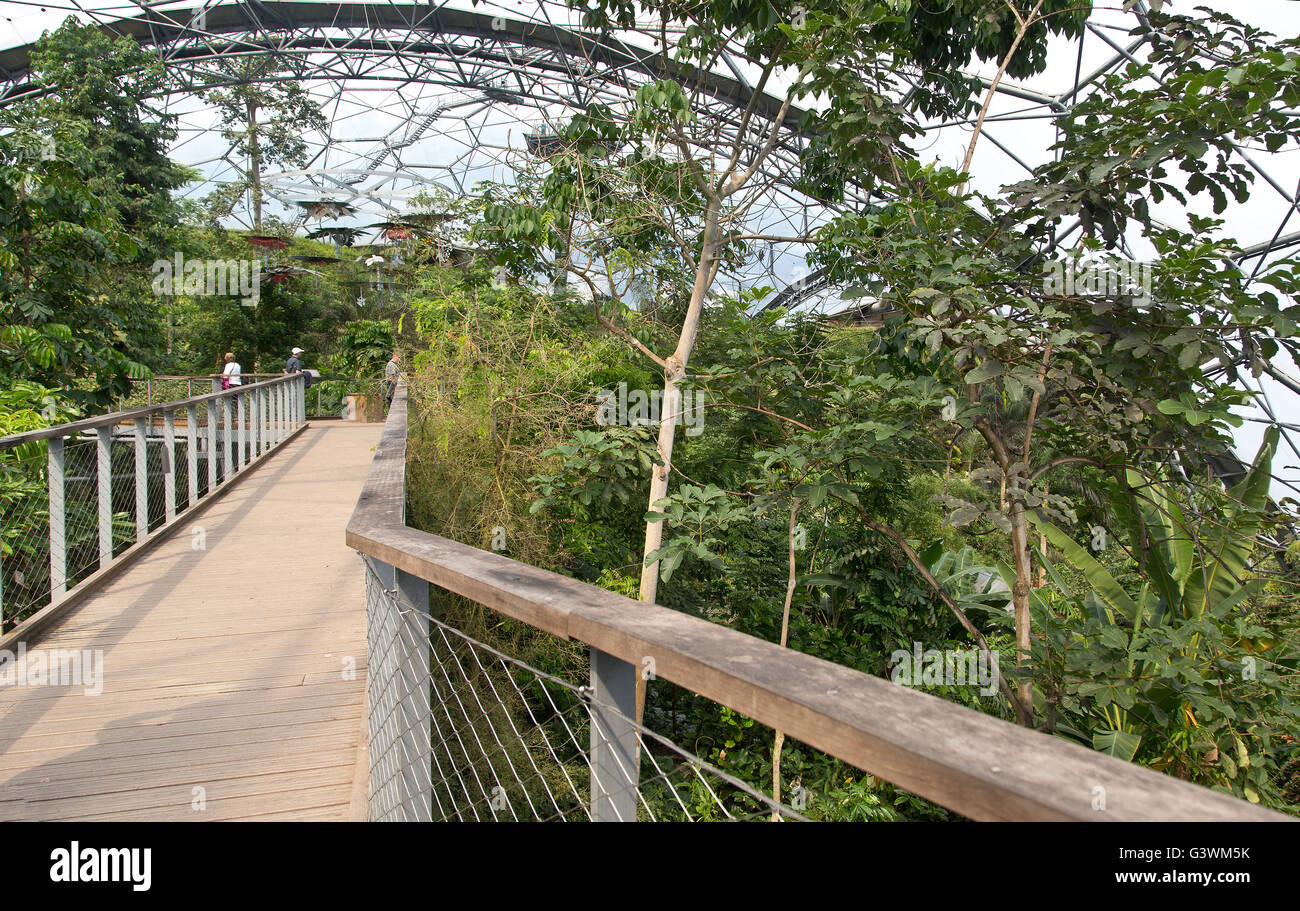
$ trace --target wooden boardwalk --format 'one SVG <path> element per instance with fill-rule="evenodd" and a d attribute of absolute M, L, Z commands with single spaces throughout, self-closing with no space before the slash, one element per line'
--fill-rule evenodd
<path fill-rule="evenodd" d="M 89 695 L 82 686 L 0 687 L 0 820 L 341 820 L 364 817 L 366 778 L 363 737 L 366 655 L 364 582 L 361 561 L 344 543 L 344 528 L 355 506 L 382 426 L 315 422 L 178 532 L 25 647 L 32 649 L 102 650 L 102 693 Z"/>

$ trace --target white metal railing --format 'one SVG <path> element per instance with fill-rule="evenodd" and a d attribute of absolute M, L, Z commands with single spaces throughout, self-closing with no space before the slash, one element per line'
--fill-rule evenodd
<path fill-rule="evenodd" d="M 65 601 L 140 545 L 183 518 L 203 500 L 267 454 L 303 426 L 306 416 L 303 376 L 292 374 L 243 386 L 117 412 L 0 439 L 0 621 L 3 631 Z"/>
<path fill-rule="evenodd" d="M 347 416 L 345 401 L 348 395 L 368 395 L 379 401 L 384 394 L 384 377 L 354 377 L 317 374 L 311 387 L 305 394 L 306 414 L 308 418 L 338 418 Z M 130 392 L 116 401 L 116 410 L 121 411 L 191 397 L 197 393 L 221 391 L 222 374 L 199 375 L 156 375 L 133 382 Z M 244 373 L 239 376 L 245 386 L 282 378 L 284 373 Z"/>

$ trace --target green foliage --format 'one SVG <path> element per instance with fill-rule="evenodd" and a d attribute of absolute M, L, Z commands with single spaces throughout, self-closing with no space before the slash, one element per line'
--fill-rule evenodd
<path fill-rule="evenodd" d="M 9 131 L 0 135 L 0 265 L 0 376 L 25 378 L 51 387 L 69 387 L 68 396 L 87 403 L 127 389 L 128 379 L 145 375 L 145 367 L 130 358 L 128 328 L 138 317 L 142 305 L 139 300 L 114 301 L 98 293 L 97 282 L 102 274 L 134 259 L 139 249 L 121 225 L 113 193 L 97 191 L 104 180 L 85 141 L 89 125 L 69 120 L 53 127 L 59 157 L 42 157 L 47 138 L 25 121 L 10 121 Z M 74 387 L 73 380 L 92 377 L 99 388 L 88 390 Z"/>
<path fill-rule="evenodd" d="M 1039 614 L 1045 640 L 1034 649 L 1038 676 L 1054 709 L 1049 716 L 1056 731 L 1100 750 L 1285 810 L 1290 805 L 1280 787 L 1279 773 L 1289 754 L 1288 741 L 1300 732 L 1300 709 L 1285 678 L 1298 667 L 1295 653 L 1254 654 L 1249 644 L 1268 633 L 1226 604 L 1217 604 L 1193 617 L 1170 616 L 1164 623 L 1134 627 L 1110 623 L 1084 609 L 1081 599 L 1072 598 L 1065 619 L 1046 612 Z"/>
<path fill-rule="evenodd" d="M 653 505 L 664 512 L 647 512 L 647 521 L 666 521 L 674 530 L 685 533 L 675 534 L 660 548 L 645 557 L 647 565 L 659 560 L 661 576 L 666 583 L 686 556 L 692 556 L 715 568 L 722 568 L 724 560 L 713 550 L 722 542 L 716 535 L 728 530 L 734 524 L 749 518 L 748 509 L 732 504 L 722 490 L 712 484 L 702 488 L 689 484 L 683 484 L 672 497 L 664 498 Z"/>
<path fill-rule="evenodd" d="M 1113 485 L 1117 513 L 1130 531 L 1134 557 L 1144 565 L 1141 587 L 1134 596 L 1084 548 L 1050 523 L 1038 523 L 1048 540 L 1083 572 L 1090 590 L 1080 597 L 1061 579 L 1044 554 L 1057 594 L 1034 599 L 1046 636 L 1035 657 L 1043 690 L 1060 712 L 1057 729 L 1119 758 L 1135 759 L 1255 801 L 1286 807 L 1279 779 L 1285 759 L 1285 739 L 1300 730 L 1300 711 L 1283 676 L 1297 666 L 1297 656 L 1243 611 L 1244 602 L 1261 587 L 1248 570 L 1266 505 L 1266 485 L 1278 436 L 1273 428 L 1246 477 L 1211 505 L 1215 521 L 1204 535 L 1186 518 L 1167 484 Z"/>
<path fill-rule="evenodd" d="M 275 55 L 249 55 L 219 60 L 216 66 L 227 86 L 208 91 L 207 98 L 222 114 L 222 137 L 233 144 L 241 159 L 247 163 L 242 179 L 227 184 L 210 195 L 207 201 L 210 215 L 215 219 L 229 215 L 245 193 L 249 194 L 255 230 L 261 230 L 263 197 L 262 172 L 267 165 L 278 164 L 287 168 L 300 167 L 306 163 L 308 150 L 306 138 L 310 133 L 328 134 L 328 126 L 320 107 Z"/>
<path fill-rule="evenodd" d="M 260 290 L 255 304 L 246 303 L 234 289 L 225 296 L 172 294 L 164 298 L 167 373 L 204 374 L 219 372 L 225 351 L 234 352 L 244 372 L 280 373 L 292 347 L 305 348 L 307 365 L 321 370 L 335 349 L 341 327 L 357 314 L 355 305 L 348 299 L 342 283 L 348 276 L 341 263 L 336 275 L 321 276 L 272 270 L 275 262 L 260 267 Z M 185 259 L 247 262 L 261 253 L 240 233 L 185 225 L 180 236 Z M 329 250 L 323 245 L 298 238 L 283 253 L 290 255 L 322 255 Z"/>
<path fill-rule="evenodd" d="M 1114 625 L 1118 617 L 1136 627 L 1161 623 L 1166 617 L 1193 618 L 1210 609 L 1232 609 L 1260 590 L 1260 583 L 1250 578 L 1248 567 L 1265 517 L 1272 460 L 1280 433 L 1275 426 L 1267 431 L 1263 445 L 1244 478 L 1213 503 L 1214 523 L 1196 527 L 1184 513 L 1168 483 L 1147 483 L 1130 471 L 1126 485 L 1111 484 L 1115 511 L 1128 530 L 1133 549 L 1148 581 L 1134 599 L 1094 558 L 1062 531 L 1042 519 L 1036 523 L 1050 542 L 1084 573 L 1096 596 L 1087 601 L 1090 611 Z"/>
<path fill-rule="evenodd" d="M 957 551 L 944 550 L 943 541 L 937 541 L 919 555 L 929 570 L 965 613 L 982 612 L 1001 624 L 1009 621 L 1008 613 L 1010 600 L 1009 591 L 1005 584 L 998 585 L 1003 581 L 997 567 L 981 564 L 974 549 L 967 544 Z"/>
<path fill-rule="evenodd" d="M 371 320 L 356 320 L 343 326 L 337 342 L 336 355 L 340 369 L 346 374 L 360 378 L 373 378 L 383 374 L 384 368 L 394 349 L 395 341 L 391 324 L 387 321 Z"/>
<path fill-rule="evenodd" d="M 56 122 L 72 120 L 87 125 L 86 146 L 100 175 L 112 181 L 122 224 L 140 242 L 140 263 L 148 262 L 171 247 L 180 209 L 171 194 L 198 174 L 170 160 L 167 149 L 177 136 L 175 115 L 154 111 L 150 102 L 171 87 L 171 80 L 160 60 L 134 40 L 124 36 L 113 37 L 94 25 L 80 23 L 70 17 L 55 31 L 44 33 L 32 51 L 33 81 L 43 89 L 37 99 L 19 104 L 20 118 Z"/>

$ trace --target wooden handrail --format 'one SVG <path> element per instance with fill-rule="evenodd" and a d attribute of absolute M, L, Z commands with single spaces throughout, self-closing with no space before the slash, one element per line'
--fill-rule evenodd
<path fill-rule="evenodd" d="M 404 521 L 407 389 L 398 388 L 364 488 L 345 533 L 348 546 L 454 593 L 561 638 L 580 641 L 641 668 L 644 658 L 654 658 L 655 674 L 967 817 L 981 820 L 1282 821 L 1289 817 L 878 678 L 654 604 L 636 601 L 601 588 L 407 526 Z"/>

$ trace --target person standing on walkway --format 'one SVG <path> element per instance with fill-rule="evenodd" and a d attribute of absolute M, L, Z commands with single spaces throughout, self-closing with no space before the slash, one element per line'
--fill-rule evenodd
<path fill-rule="evenodd" d="M 291 352 L 291 357 L 287 360 L 284 372 L 287 374 L 301 372 L 303 368 L 301 362 L 300 355 L 305 352 L 300 347 L 294 347 Z"/>
<path fill-rule="evenodd" d="M 400 375 L 400 352 L 394 351 L 391 356 L 390 361 L 386 364 L 384 385 L 385 399 L 385 407 L 390 407 Z"/>
<path fill-rule="evenodd" d="M 241 371 L 241 365 L 237 362 L 233 353 L 227 352 L 224 356 L 224 366 L 222 376 L 222 388 L 227 389 L 233 386 L 242 386 Z"/>

